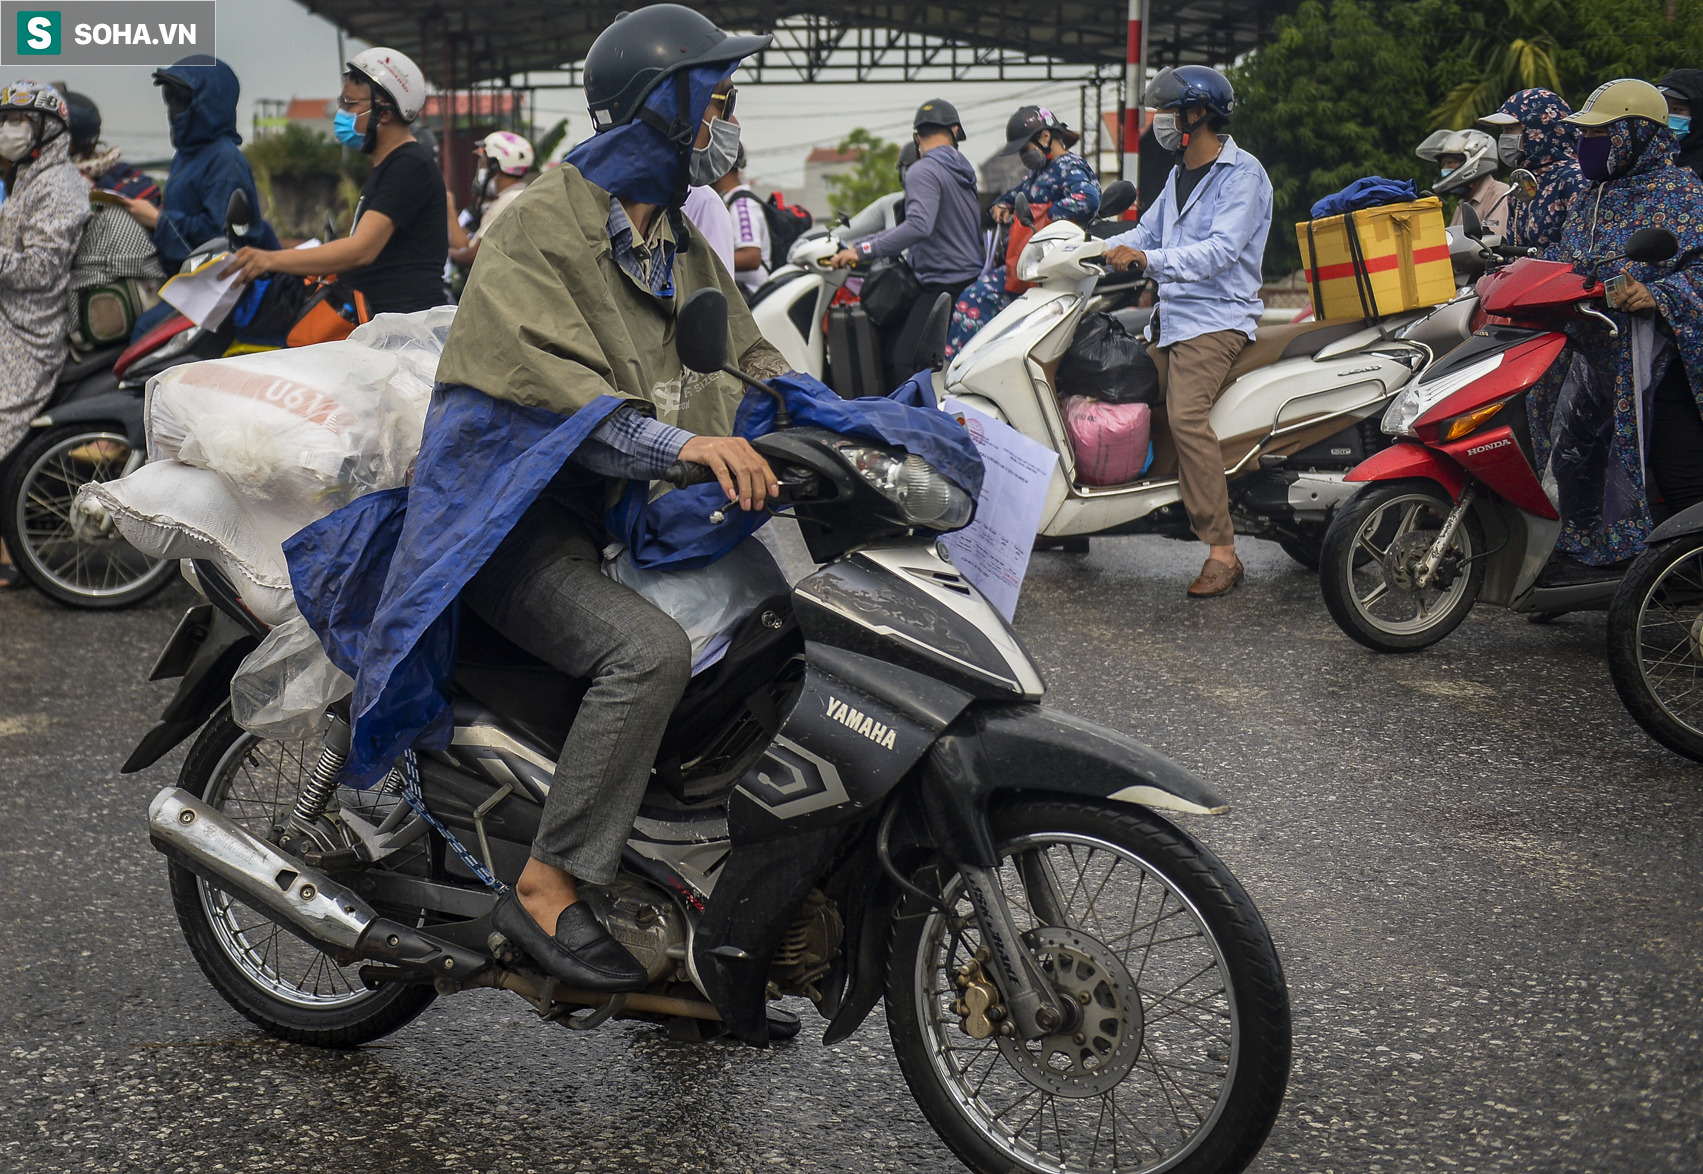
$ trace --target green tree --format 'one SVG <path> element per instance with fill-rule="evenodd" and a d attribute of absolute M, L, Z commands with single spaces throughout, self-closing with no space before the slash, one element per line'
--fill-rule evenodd
<path fill-rule="evenodd" d="M 550 127 L 538 141 L 536 145 L 536 160 L 539 167 L 555 158 L 555 153 L 568 132 L 569 118 L 563 117 Z"/>
<path fill-rule="evenodd" d="M 1432 170 L 1413 151 L 1425 134 L 1426 117 L 1437 101 L 1432 78 L 1439 28 L 1448 26 L 1457 9 L 1447 0 L 1412 0 L 1378 3 L 1373 0 L 1306 0 L 1294 16 L 1277 20 L 1273 39 L 1231 72 L 1239 100 L 1230 133 L 1262 162 L 1274 186 L 1274 219 L 1264 259 L 1268 276 L 1288 275 L 1302 265 L 1293 225 L 1309 218 L 1313 202 L 1369 174 L 1424 181 Z"/>
<path fill-rule="evenodd" d="M 853 214 L 881 196 L 899 189 L 897 162 L 900 149 L 899 144 L 888 142 L 861 127 L 853 129 L 840 143 L 838 149 L 841 154 L 857 152 L 859 156 L 854 168 L 847 174 L 828 177 L 826 181 L 833 213 Z"/>
<path fill-rule="evenodd" d="M 1557 32 L 1566 33 L 1570 14 L 1562 0 L 1502 0 L 1487 13 L 1481 10 L 1467 11 L 1465 34 L 1452 53 L 1465 67 L 1466 74 L 1431 112 L 1430 125 L 1432 129 L 1469 127 L 1480 118 L 1498 109 L 1511 93 L 1530 88 L 1546 88 L 1563 93 L 1562 73 L 1563 47 Z"/>

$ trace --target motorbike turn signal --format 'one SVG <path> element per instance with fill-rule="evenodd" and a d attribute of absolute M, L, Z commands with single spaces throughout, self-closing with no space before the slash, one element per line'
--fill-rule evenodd
<path fill-rule="evenodd" d="M 1453 418 L 1443 426 L 1441 439 L 1445 442 L 1457 439 L 1470 433 L 1501 410 L 1506 401 L 1499 401 L 1479 408 L 1469 413 Z"/>

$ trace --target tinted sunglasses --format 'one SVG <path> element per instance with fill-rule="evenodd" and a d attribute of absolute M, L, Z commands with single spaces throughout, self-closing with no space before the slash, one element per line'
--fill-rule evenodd
<path fill-rule="evenodd" d="M 724 91 L 711 94 L 712 100 L 719 101 L 724 105 L 719 118 L 726 120 L 730 119 L 734 112 L 738 91 L 736 87 L 729 85 Z"/>

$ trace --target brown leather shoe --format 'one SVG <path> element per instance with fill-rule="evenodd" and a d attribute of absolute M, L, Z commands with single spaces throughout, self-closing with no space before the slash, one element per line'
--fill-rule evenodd
<path fill-rule="evenodd" d="M 1211 557 L 1206 560 L 1198 577 L 1188 588 L 1187 593 L 1190 598 L 1208 598 L 1228 593 L 1244 578 L 1245 569 L 1238 556 L 1233 567 Z"/>

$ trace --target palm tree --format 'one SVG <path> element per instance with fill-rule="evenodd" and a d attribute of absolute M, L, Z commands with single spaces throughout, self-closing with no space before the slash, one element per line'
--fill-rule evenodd
<path fill-rule="evenodd" d="M 1540 87 L 1561 91 L 1557 61 L 1561 45 L 1549 26 L 1563 22 L 1568 14 L 1560 0 L 1501 0 L 1500 13 L 1493 13 L 1494 25 L 1480 11 L 1470 15 L 1462 48 L 1472 67 L 1472 76 L 1455 86 L 1430 114 L 1431 129 L 1466 127 L 1500 107 L 1509 95 L 1521 89 Z"/>

